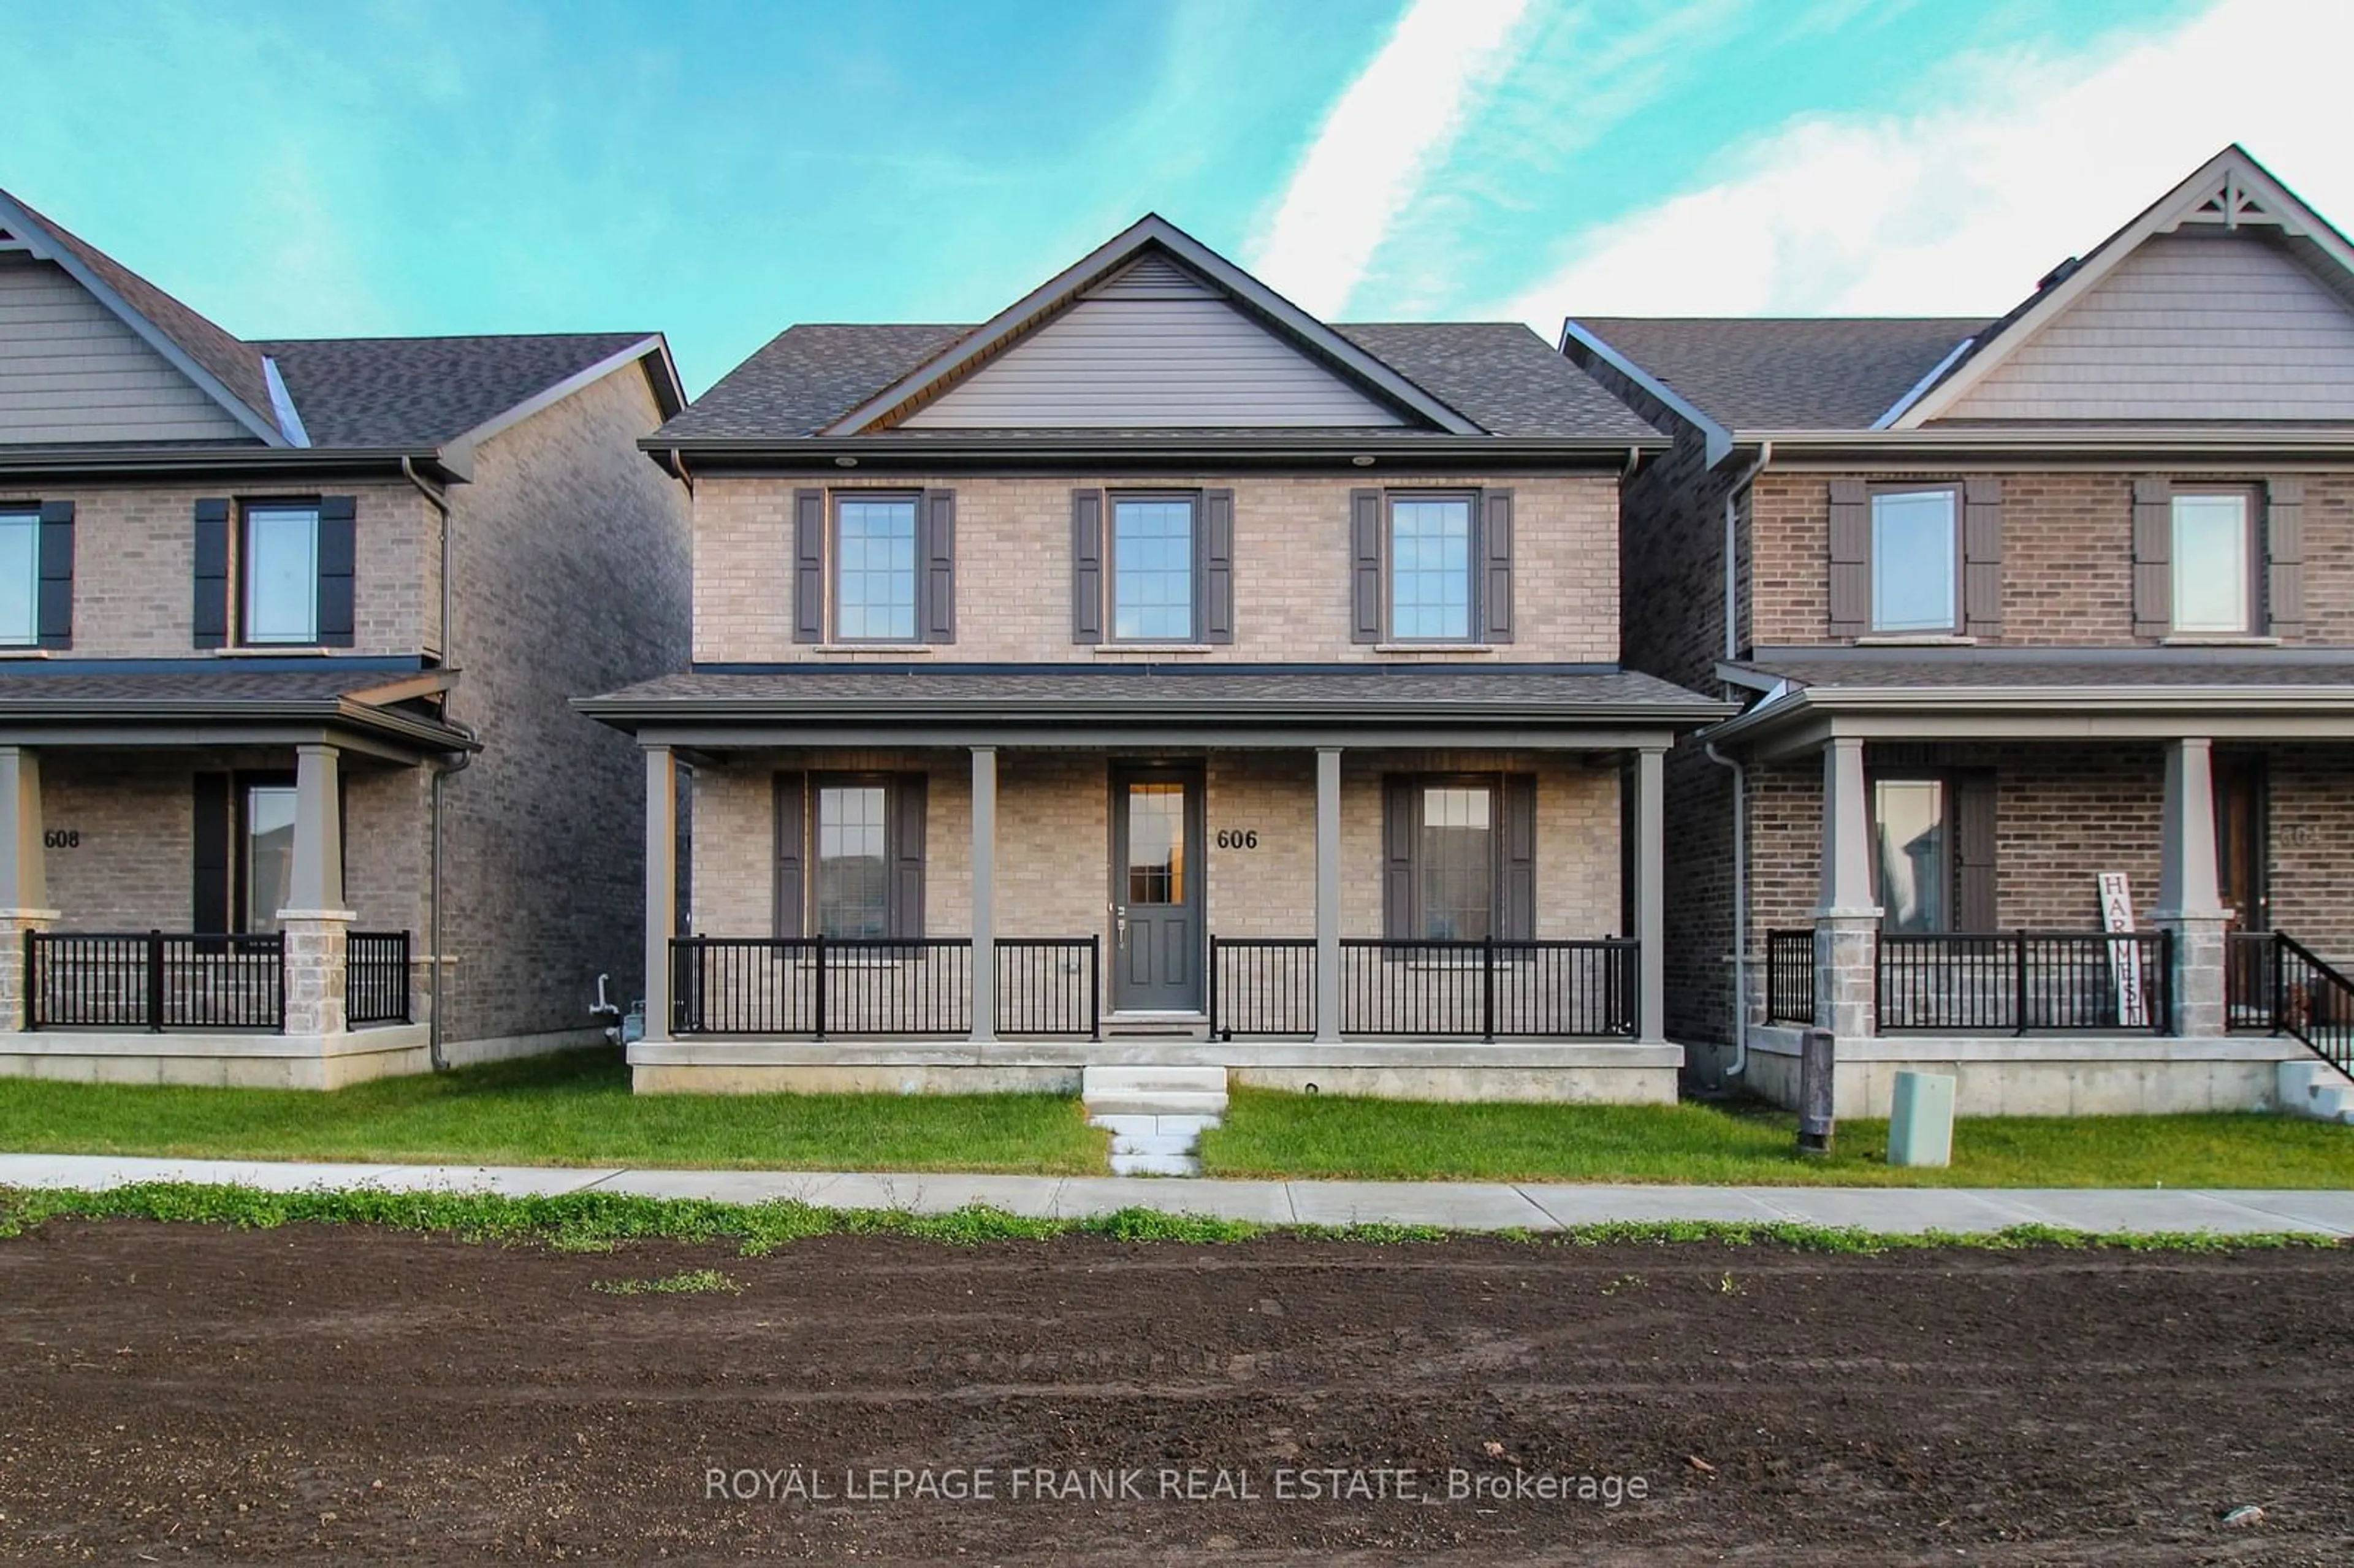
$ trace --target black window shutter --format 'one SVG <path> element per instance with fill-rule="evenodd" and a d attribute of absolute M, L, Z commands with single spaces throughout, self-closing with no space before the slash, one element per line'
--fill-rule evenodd
<path fill-rule="evenodd" d="M 1375 490 L 1355 490 L 1351 493 L 1352 617 L 1352 640 L 1358 643 L 1376 643 L 1381 641 L 1384 628 L 1382 577 L 1384 518 L 1382 492 Z"/>
<path fill-rule="evenodd" d="M 2002 630 L 2003 557 L 2002 551 L 2002 489 L 1999 478 L 1985 476 L 1966 479 L 1963 488 L 1963 614 L 1965 633 L 1974 637 L 1999 637 Z"/>
<path fill-rule="evenodd" d="M 933 644 L 955 643 L 955 492 L 949 490 L 927 490 L 923 499 L 923 581 L 918 591 L 922 608 L 922 641 Z"/>
<path fill-rule="evenodd" d="M 1535 872 L 1537 821 L 1537 778 L 1530 774 L 1506 774 L 1501 780 L 1500 820 L 1501 823 L 1500 937 L 1510 941 L 1535 939 Z"/>
<path fill-rule="evenodd" d="M 198 772 L 194 775 L 192 834 L 193 854 L 193 928 L 200 934 L 220 934 L 231 930 L 231 778 L 226 773 Z"/>
<path fill-rule="evenodd" d="M 228 537 L 230 505 L 227 499 L 199 499 L 194 505 L 194 570 L 193 644 L 198 648 L 219 648 L 227 646 L 228 628 Z"/>
<path fill-rule="evenodd" d="M 1508 490 L 1488 490 L 1481 493 L 1479 541 L 1483 559 L 1482 577 L 1475 598 L 1483 621 L 1479 630 L 1481 640 L 1493 644 L 1513 641 L 1513 493 Z"/>
<path fill-rule="evenodd" d="M 1415 872 L 1418 792 L 1412 778 L 1394 777 L 1384 779 L 1382 880 L 1384 934 L 1388 940 L 1417 939 L 1420 936 Z"/>
<path fill-rule="evenodd" d="M 1828 575 L 1829 633 L 1834 638 L 1854 638 L 1865 635 L 1871 624 L 1870 548 L 1870 503 L 1868 487 L 1862 481 L 1839 480 L 1830 482 L 1828 540 Z"/>
<path fill-rule="evenodd" d="M 320 502 L 318 514 L 318 556 L 317 621 L 320 644 L 334 647 L 352 647 L 355 642 L 355 602 L 356 498 L 353 496 L 325 496 Z"/>
<path fill-rule="evenodd" d="M 75 503 L 70 501 L 48 501 L 42 503 L 39 510 L 37 627 L 38 646 L 48 649 L 65 649 L 70 647 L 75 546 Z"/>
<path fill-rule="evenodd" d="M 818 643 L 823 641 L 825 596 L 823 537 L 825 530 L 825 495 L 822 490 L 797 490 L 794 493 L 794 639 L 797 643 Z"/>
<path fill-rule="evenodd" d="M 1072 492 L 1072 641 L 1076 644 L 1097 644 L 1103 641 L 1104 589 L 1103 585 L 1103 492 L 1090 489 Z"/>
<path fill-rule="evenodd" d="M 781 772 L 775 777 L 775 936 L 785 939 L 803 935 L 806 903 L 804 861 L 807 840 L 807 783 L 804 774 Z"/>
<path fill-rule="evenodd" d="M 1199 600 L 1196 629 L 1199 641 L 1208 644 L 1231 644 L 1234 640 L 1234 493 L 1230 490 L 1213 490 L 1204 493 L 1199 536 L 1200 556 L 1197 587 Z"/>
<path fill-rule="evenodd" d="M 1977 934 L 1999 930 L 1996 880 L 1997 835 L 1996 825 L 1996 778 L 1991 772 L 1973 771 L 1955 775 L 1952 781 L 1956 842 L 1954 915 L 1955 929 Z"/>
<path fill-rule="evenodd" d="M 888 797 L 893 819 L 890 836 L 891 863 L 888 913 L 891 936 L 901 938 L 918 938 L 924 935 L 924 877 L 928 777 L 921 773 L 906 773 L 894 779 Z"/>
<path fill-rule="evenodd" d="M 2267 483 L 2264 537 L 2266 570 L 2264 588 L 2265 627 L 2270 634 L 2294 640 L 2303 633 L 2305 618 L 2305 567 L 2304 485 L 2302 478 L 2274 478 Z"/>
<path fill-rule="evenodd" d="M 2171 483 L 2168 479 L 2136 478 L 2133 489 L 2133 609 L 2135 635 L 2144 637 L 2164 637 L 2171 630 Z"/>

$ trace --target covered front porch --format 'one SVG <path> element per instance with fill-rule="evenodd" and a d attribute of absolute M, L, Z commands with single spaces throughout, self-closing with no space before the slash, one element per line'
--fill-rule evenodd
<path fill-rule="evenodd" d="M 2344 806 L 2349 715 L 2319 680 L 2284 694 L 2300 665 L 2258 665 L 2264 683 L 2202 659 L 2098 664 L 2098 687 L 2073 666 L 2022 659 L 1938 686 L 1939 663 L 1902 689 L 1859 653 L 1854 662 L 1784 661 L 1773 667 L 1808 675 L 1714 735 L 1745 760 L 1753 835 L 1746 889 L 1756 959 L 1747 974 L 1746 1084 L 1769 1100 L 1796 1105 L 1799 1038 L 1810 1027 L 1834 1034 L 1839 1115 L 1885 1115 L 1896 1072 L 1916 1067 L 1954 1074 L 1964 1114 L 2041 1115 L 2264 1109 L 2279 1104 L 2283 1065 L 2345 1056 L 2327 1025 L 2354 1014 L 2354 991 L 2319 953 L 2343 947 L 2354 906 L 2314 852 L 2354 830 Z"/>
<path fill-rule="evenodd" d="M 1020 677 L 928 672 L 922 711 L 868 705 L 852 728 L 834 707 L 875 689 L 871 673 L 819 669 L 751 681 L 762 695 L 684 697 L 625 694 L 584 706 L 625 703 L 648 759 L 649 848 L 677 845 L 682 814 L 693 820 L 684 901 L 675 853 L 652 854 L 645 1036 L 630 1054 L 640 1089 L 1069 1089 L 1088 1065 L 1218 1066 L 1243 1084 L 1434 1097 L 1671 1100 L 1680 1054 L 1660 1024 L 1661 758 L 1692 700 L 1651 682 L 1600 711 L 1535 713 L 1526 725 L 1463 707 L 1487 673 L 1449 672 L 1444 704 L 1377 671 L 1332 674 L 1320 715 L 1288 701 L 1252 712 L 1246 676 L 1079 671 Z M 1328 705 L 1355 697 L 1345 724 Z"/>
<path fill-rule="evenodd" d="M 107 1082 L 321 1088 L 428 1066 L 428 1040 L 413 970 L 427 842 L 419 765 L 438 750 L 469 747 L 422 702 L 447 687 L 442 673 L 328 668 L 324 661 L 272 669 L 11 673 L 0 692 L 0 1075 Z"/>

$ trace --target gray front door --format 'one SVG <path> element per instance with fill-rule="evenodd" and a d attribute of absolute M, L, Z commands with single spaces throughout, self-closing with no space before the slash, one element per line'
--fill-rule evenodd
<path fill-rule="evenodd" d="M 1111 900 L 1115 907 L 1112 1003 L 1115 1010 L 1199 1012 L 1204 1006 L 1201 906 L 1202 776 L 1196 769 L 1114 769 L 1111 779 Z"/>

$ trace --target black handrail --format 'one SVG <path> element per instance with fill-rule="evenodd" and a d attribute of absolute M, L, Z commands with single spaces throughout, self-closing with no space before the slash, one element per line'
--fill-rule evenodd
<path fill-rule="evenodd" d="M 2172 1005 L 2172 932 L 2095 933 L 2018 930 L 2005 933 L 1881 933 L 1875 965 L 1875 1015 L 1882 1033 L 2009 1033 L 2089 1032 L 2169 1033 Z"/>
<path fill-rule="evenodd" d="M 347 1025 L 411 1022 L 409 935 L 406 930 L 392 932 L 349 932 L 346 938 L 345 977 L 345 1021 Z"/>
<path fill-rule="evenodd" d="M 1586 940 L 1412 940 L 1341 938 L 1339 1033 L 1345 1037 L 1414 1039 L 1554 1039 L 1629 1037 L 1637 1032 L 1638 941 L 1616 938 Z M 1307 1035 L 1316 1033 L 1316 944 L 1310 938 L 1211 938 L 1211 1029 L 1216 1037 Z"/>
<path fill-rule="evenodd" d="M 2227 944 L 2227 1015 L 2233 1026 L 2265 1028 L 2295 1038 L 2343 1074 L 2354 1078 L 2354 981 L 2284 932 L 2233 934 Z"/>
<path fill-rule="evenodd" d="M 285 1019 L 284 940 L 279 933 L 56 933 L 26 931 L 24 1027 L 28 1031 L 57 1027 L 136 1029 L 153 1033 L 171 1030 L 283 1030 Z"/>
<path fill-rule="evenodd" d="M 1766 937 L 1766 1019 L 1770 1022 L 1812 1026 L 1816 1017 L 1817 987 L 1816 968 L 1816 933 L 1810 929 L 1770 930 Z"/>
<path fill-rule="evenodd" d="M 673 1033 L 798 1037 L 822 1042 L 828 1035 L 953 1037 L 972 1033 L 972 942 L 966 937 L 847 938 L 816 936 L 790 938 L 682 937 L 671 940 Z M 1088 938 L 1001 938 L 994 944 L 995 1031 L 1007 1035 L 1100 1037 L 1100 941 Z"/>

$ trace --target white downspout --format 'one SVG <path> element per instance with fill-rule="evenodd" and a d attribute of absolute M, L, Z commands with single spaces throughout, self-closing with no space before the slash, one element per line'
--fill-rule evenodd
<path fill-rule="evenodd" d="M 1744 1075 L 1747 1063 L 1747 977 L 1749 969 L 1747 916 L 1746 782 L 1744 764 L 1718 754 L 1713 743 L 1705 744 L 1702 752 L 1712 761 L 1730 768 L 1733 775 L 1733 902 L 1734 986 L 1733 1027 L 1734 1056 L 1725 1075 L 1728 1078 Z M 1741 496 L 1772 459 L 1772 442 L 1762 442 L 1755 461 L 1727 490 L 1724 504 L 1723 550 L 1723 655 L 1729 662 L 1739 655 L 1736 617 L 1738 592 L 1738 510 Z"/>

